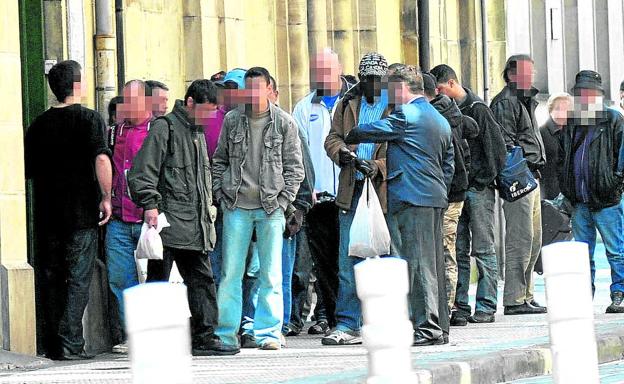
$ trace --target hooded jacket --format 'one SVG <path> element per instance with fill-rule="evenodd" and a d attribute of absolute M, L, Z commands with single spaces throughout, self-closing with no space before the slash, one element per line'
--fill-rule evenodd
<path fill-rule="evenodd" d="M 454 101 L 445 95 L 439 95 L 430 102 L 434 107 L 448 122 L 451 128 L 455 169 L 448 196 L 449 203 L 465 201 L 466 193 L 469 187 L 470 151 L 467 139 L 475 139 L 479 132 L 477 124 L 473 119 L 468 116 L 463 115 Z"/>
<path fill-rule="evenodd" d="M 467 94 L 465 98 L 459 105 L 461 112 L 475 120 L 478 127 L 478 133 L 476 137 L 467 139 L 470 150 L 469 186 L 474 189 L 480 191 L 487 187 L 491 186 L 502 168 L 504 167 L 506 160 L 506 152 L 505 141 L 502 134 L 501 129 L 492 112 L 485 102 L 469 89 L 464 88 Z"/>

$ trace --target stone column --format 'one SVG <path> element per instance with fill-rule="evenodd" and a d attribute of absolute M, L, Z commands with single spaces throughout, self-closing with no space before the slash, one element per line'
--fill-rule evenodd
<path fill-rule="evenodd" d="M 334 50 L 338 53 L 342 63 L 345 74 L 353 74 L 357 73 L 357 63 L 354 57 L 354 46 L 353 27 L 352 0 L 332 0 L 332 14 L 333 24 L 329 31 L 333 37 Z"/>
<path fill-rule="evenodd" d="M 0 316 L 2 349 L 32 355 L 36 354 L 34 283 L 34 273 L 27 261 L 25 190 L 22 113 L 21 70 L 20 56 L 18 2 L 10 1 L 5 4 L 4 11 L 0 13 L 0 65 L 0 93 L 4 107 L 0 111 L 0 142 L 3 143 L 0 153 Z"/>
<path fill-rule="evenodd" d="M 291 108 L 303 97 L 309 92 L 309 54 L 308 39 L 307 0 L 288 0 L 288 32 L 289 48 Z"/>
<path fill-rule="evenodd" d="M 312 56 L 318 51 L 328 46 L 327 31 L 327 4 L 326 0 L 307 0 L 307 10 L 308 32 L 308 41 L 309 55 Z"/>

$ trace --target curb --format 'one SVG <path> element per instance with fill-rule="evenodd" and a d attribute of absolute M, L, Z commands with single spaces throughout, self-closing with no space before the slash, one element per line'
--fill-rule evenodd
<path fill-rule="evenodd" d="M 21 370 L 32 370 L 46 368 L 53 365 L 53 361 L 45 358 L 26 355 L 24 355 L 8 351 L 0 350 L 0 371 Z"/>
<path fill-rule="evenodd" d="M 426 368 L 416 366 L 416 374 L 418 375 L 420 384 L 486 384 L 506 382 L 520 379 L 552 374 L 553 365 L 551 352 L 547 343 L 528 348 L 514 349 L 491 353 L 461 361 L 450 361 L 430 365 Z M 620 360 L 624 359 L 624 331 L 600 334 L 596 338 L 599 364 Z"/>

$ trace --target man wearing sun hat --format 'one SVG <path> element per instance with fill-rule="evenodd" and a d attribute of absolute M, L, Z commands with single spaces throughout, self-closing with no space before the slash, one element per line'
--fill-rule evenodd
<path fill-rule="evenodd" d="M 601 234 L 606 250 L 606 255 L 610 265 L 612 282 L 610 287 L 612 304 L 606 309 L 606 313 L 624 313 L 624 207 L 622 203 L 624 152 L 622 137 L 624 126 L 624 118 L 614 109 L 604 106 L 604 90 L 600 73 L 589 70 L 578 72 L 572 92 L 575 98 L 573 116 L 561 137 L 561 149 L 560 186 L 563 194 L 575 207 L 572 219 L 574 240 L 587 243 L 589 247 L 592 284 L 592 291 L 595 291 L 594 283 L 595 269 L 593 254 L 596 244 L 596 230 Z"/>

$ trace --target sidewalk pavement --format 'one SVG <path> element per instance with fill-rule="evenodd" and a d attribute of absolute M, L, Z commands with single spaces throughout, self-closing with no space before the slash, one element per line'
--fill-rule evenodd
<path fill-rule="evenodd" d="M 451 328 L 450 345 L 412 348 L 412 361 L 421 383 L 486 383 L 505 382 L 548 374 L 552 372 L 552 361 L 548 345 L 548 327 L 545 315 L 503 316 L 501 307 L 494 323 Z M 348 384 L 363 383 L 366 377 L 366 349 L 362 346 L 322 347 L 319 336 L 303 335 L 288 338 L 288 348 L 278 351 L 243 350 L 241 354 L 233 357 L 215 357 L 193 358 L 194 383 L 283 383 L 298 384 L 343 383 Z M 108 354 L 99 356 L 94 360 L 81 363 L 54 362 L 52 366 L 40 370 L 0 371 L 0 383 L 130 383 L 131 374 L 127 357 Z M 603 254 L 598 258 L 597 289 L 594 304 L 599 357 L 601 363 L 622 359 L 624 352 L 624 315 L 607 315 L 603 312 L 610 302 L 609 295 L 610 274 Z M 536 280 L 536 301 L 545 303 L 543 279 L 539 276 Z"/>

